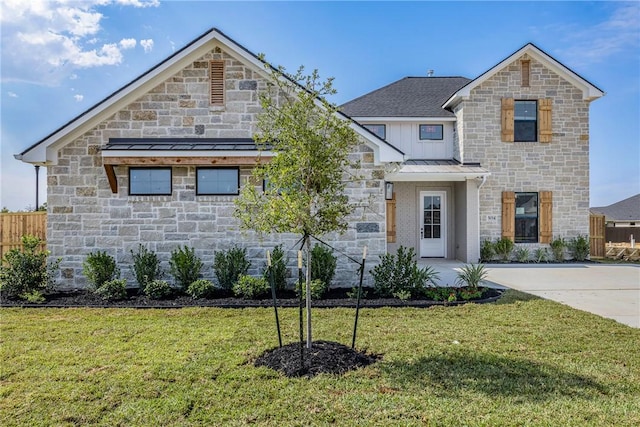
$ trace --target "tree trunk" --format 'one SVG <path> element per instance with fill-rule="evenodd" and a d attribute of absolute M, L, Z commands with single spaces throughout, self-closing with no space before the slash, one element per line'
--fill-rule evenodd
<path fill-rule="evenodd" d="M 310 238 L 311 237 L 307 236 L 306 241 L 307 255 L 306 284 L 306 303 L 307 325 L 307 348 L 311 350 L 312 344 L 312 331 L 311 308 L 311 247 Z"/>

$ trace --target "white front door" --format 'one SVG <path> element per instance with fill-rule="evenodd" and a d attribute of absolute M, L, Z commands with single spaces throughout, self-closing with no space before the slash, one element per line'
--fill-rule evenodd
<path fill-rule="evenodd" d="M 420 196 L 419 226 L 420 234 L 419 238 L 420 244 L 420 257 L 445 257 L 446 253 L 446 226 L 445 222 L 446 216 L 446 193 L 443 191 L 421 191 Z"/>

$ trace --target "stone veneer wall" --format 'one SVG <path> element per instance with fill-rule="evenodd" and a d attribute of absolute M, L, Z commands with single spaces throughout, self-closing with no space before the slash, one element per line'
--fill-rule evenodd
<path fill-rule="evenodd" d="M 463 162 L 481 162 L 482 166 L 490 170 L 491 175 L 480 191 L 480 239 L 498 239 L 501 235 L 501 191 L 534 192 L 549 190 L 553 192 L 553 206 L 552 217 L 554 238 L 559 236 L 571 238 L 589 231 L 589 102 L 582 99 L 582 92 L 558 75 L 530 57 L 531 61 L 530 87 L 520 87 L 521 72 L 519 60 L 512 63 L 473 90 L 469 99 L 465 100 L 456 107 L 455 112 L 459 119 L 459 135 L 463 149 Z M 552 98 L 552 143 L 525 142 L 506 143 L 501 141 L 501 98 L 530 99 Z M 460 119 L 464 113 L 464 122 Z"/>
<path fill-rule="evenodd" d="M 167 279 L 170 252 L 181 245 L 193 246 L 205 265 L 203 277 L 214 280 L 212 267 L 214 251 L 227 249 L 235 245 L 246 248 L 252 264 L 251 274 L 260 274 L 264 265 L 265 251 L 282 242 L 285 250 L 291 249 L 298 237 L 293 235 L 274 235 L 261 238 L 252 232 L 240 230 L 233 216 L 235 196 L 195 196 L 195 166 L 177 166 L 172 168 L 172 194 L 168 196 L 128 196 L 128 168 L 123 166 L 114 167 L 118 182 L 118 194 L 111 192 L 101 160 L 101 148 L 111 138 L 176 137 L 250 137 L 255 133 L 257 115 L 260 111 L 257 92 L 266 87 L 266 82 L 253 70 L 225 53 L 214 51 L 197 61 L 59 151 L 58 165 L 48 167 L 48 247 L 53 257 L 62 257 L 60 288 L 81 288 L 87 286 L 82 271 L 82 263 L 88 253 L 99 250 L 107 252 L 115 257 L 124 277 L 132 287 L 136 285 L 132 272 L 130 251 L 142 243 L 158 253 Z M 362 143 L 352 154 L 352 158 L 360 160 L 366 180 L 348 185 L 347 194 L 362 205 L 352 216 L 349 230 L 343 235 L 324 236 L 326 240 L 335 244 L 336 248 L 358 259 L 364 245 L 369 247 L 368 265 L 373 266 L 386 248 L 385 209 L 383 188 L 384 174 L 381 166 L 374 166 L 373 152 Z M 208 59 L 226 59 L 226 105 L 222 108 L 209 108 Z M 357 266 L 338 254 L 338 270 L 334 281 L 336 285 L 353 286 L 357 280 Z M 251 167 L 241 167 L 241 185 L 247 183 Z M 296 267 L 295 249 L 289 253 L 290 267 Z"/>

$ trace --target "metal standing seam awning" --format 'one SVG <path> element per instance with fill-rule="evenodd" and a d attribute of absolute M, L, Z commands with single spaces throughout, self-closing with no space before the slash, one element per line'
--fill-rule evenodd
<path fill-rule="evenodd" d="M 272 153 L 268 150 L 259 150 L 254 140 L 249 138 L 112 138 L 101 150 L 103 166 L 113 193 L 117 193 L 118 186 L 114 166 L 173 166 L 177 165 L 218 166 L 252 166 L 268 160 L 272 157 Z"/>
<path fill-rule="evenodd" d="M 401 164 L 397 170 L 387 174 L 385 180 L 398 182 L 403 181 L 464 181 L 479 178 L 484 180 L 487 176 L 491 175 L 490 171 L 481 167 L 479 163 L 468 163 L 464 164 L 453 160 L 408 160 Z"/>

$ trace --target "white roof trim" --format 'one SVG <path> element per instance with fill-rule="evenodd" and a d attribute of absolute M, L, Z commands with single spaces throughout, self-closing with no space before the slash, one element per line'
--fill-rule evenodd
<path fill-rule="evenodd" d="M 368 117 L 359 116 L 357 117 L 351 117 L 352 119 L 357 121 L 362 124 L 378 124 L 378 122 L 421 122 L 452 122 L 456 121 L 456 117 Z"/>
<path fill-rule="evenodd" d="M 604 92 L 540 49 L 531 43 L 529 43 L 463 87 L 459 90 L 443 104 L 443 108 L 452 107 L 461 100 L 469 97 L 472 90 L 490 78 L 495 74 L 525 54 L 527 54 L 554 72 L 562 77 L 582 91 L 584 100 L 593 100 L 604 96 Z"/>
<path fill-rule="evenodd" d="M 420 182 L 439 181 L 465 181 L 471 179 L 486 177 L 492 175 L 489 171 L 479 166 L 449 165 L 402 165 L 398 171 L 386 175 L 385 179 L 389 181 L 400 182 L 416 181 Z"/>

